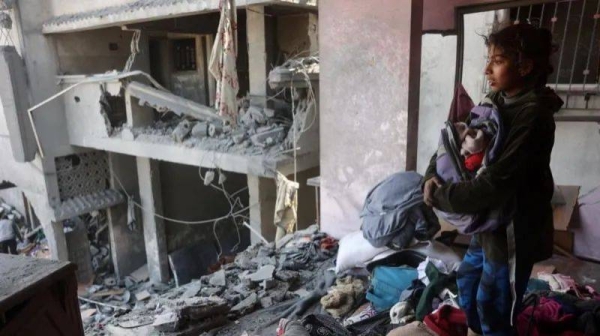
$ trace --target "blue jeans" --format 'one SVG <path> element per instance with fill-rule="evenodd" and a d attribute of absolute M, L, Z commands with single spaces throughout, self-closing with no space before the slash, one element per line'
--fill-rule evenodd
<path fill-rule="evenodd" d="M 512 297 L 510 286 L 510 268 L 506 255 L 490 257 L 491 252 L 486 253 L 480 241 L 483 237 L 473 237 L 469 247 L 457 273 L 457 283 L 459 291 L 459 304 L 466 314 L 469 328 L 478 333 L 485 335 L 514 335 L 515 331 L 511 324 Z M 520 304 L 528 282 L 532 267 L 532 263 L 521 263 L 517 261 L 515 285 L 516 293 L 516 300 L 515 315 L 519 310 Z M 495 246 L 493 250 L 498 250 L 499 246 Z"/>

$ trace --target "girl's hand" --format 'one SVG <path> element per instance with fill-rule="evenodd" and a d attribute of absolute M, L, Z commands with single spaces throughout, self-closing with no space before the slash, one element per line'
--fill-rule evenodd
<path fill-rule="evenodd" d="M 442 184 L 441 180 L 437 177 L 434 177 L 425 182 L 424 187 L 424 200 L 425 204 L 431 207 L 435 206 L 434 205 L 434 197 L 433 197 L 436 190 L 438 188 L 442 186 Z"/>

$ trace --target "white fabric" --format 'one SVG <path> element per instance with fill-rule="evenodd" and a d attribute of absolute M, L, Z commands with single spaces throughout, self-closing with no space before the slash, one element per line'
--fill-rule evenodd
<path fill-rule="evenodd" d="M 227 118 L 234 127 L 237 123 L 237 117 L 238 113 L 237 102 L 237 95 L 239 88 L 239 84 L 236 66 L 236 60 L 238 47 L 237 36 L 237 18 L 235 0 L 221 0 L 220 6 L 221 10 L 220 20 L 209 63 L 209 71 L 217 81 L 216 92 L 215 107 L 220 115 Z"/>
<path fill-rule="evenodd" d="M 449 269 L 457 270 L 460 265 L 462 258 L 451 248 L 437 241 L 427 241 L 423 242 L 418 242 L 405 249 L 418 252 L 428 257 L 443 261 Z M 387 257 L 399 251 L 387 249 L 372 258 L 367 264 Z"/>
<path fill-rule="evenodd" d="M 299 188 L 299 183 L 288 180 L 285 176 L 278 172 L 276 177 L 277 193 L 275 208 L 274 223 L 278 229 L 277 232 L 276 241 L 277 241 L 284 237 L 287 233 L 291 233 L 296 225 L 297 221 L 297 209 L 298 203 L 297 196 L 297 192 Z"/>
<path fill-rule="evenodd" d="M 433 258 L 427 257 L 426 260 L 420 263 L 417 268 L 418 274 L 418 278 L 424 285 L 428 286 L 430 282 L 426 274 L 426 268 L 428 263 L 432 263 L 441 273 L 445 274 L 449 274 L 453 271 L 459 270 L 458 269 L 459 264 L 454 263 L 448 264 L 441 260 Z"/>
<path fill-rule="evenodd" d="M 340 273 L 355 267 L 365 267 L 366 262 L 370 261 L 374 257 L 383 252 L 391 250 L 387 247 L 375 248 L 363 237 L 362 231 L 356 231 L 343 237 L 340 241 L 336 264 L 336 273 Z"/>
<path fill-rule="evenodd" d="M 4 219 L 0 220 L 0 242 L 6 241 L 15 238 L 15 234 L 12 221 L 7 219 Z"/>

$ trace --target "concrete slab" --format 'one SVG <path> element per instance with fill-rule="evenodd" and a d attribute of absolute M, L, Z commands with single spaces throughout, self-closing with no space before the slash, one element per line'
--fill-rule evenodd
<path fill-rule="evenodd" d="M 117 6 L 111 6 L 90 11 L 58 16 L 47 22 L 43 25 L 43 34 L 73 32 L 85 30 L 127 25 L 134 23 L 207 13 L 219 10 L 219 0 L 202 0 L 191 2 L 184 2 L 173 0 L 160 1 L 146 0 L 140 0 L 133 3 Z M 280 5 L 311 9 L 315 9 L 317 5 L 317 0 L 246 0 L 237 2 L 238 9 L 246 6 L 262 4 L 269 5 Z"/>

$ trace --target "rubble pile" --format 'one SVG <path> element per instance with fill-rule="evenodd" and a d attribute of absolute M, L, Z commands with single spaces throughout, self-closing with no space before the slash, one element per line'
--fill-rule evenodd
<path fill-rule="evenodd" d="M 134 274 L 119 282 L 112 277 L 105 278 L 102 283 L 91 287 L 81 297 L 81 312 L 97 309 L 90 315 L 83 319 L 87 335 L 99 335 L 106 332 L 116 334 L 123 328 L 141 334 L 148 332 L 160 332 L 166 335 L 179 335 L 196 334 L 221 326 L 259 309 L 267 308 L 282 302 L 303 296 L 310 291 L 316 270 L 324 263 L 331 259 L 337 251 L 337 242 L 323 233 L 319 233 L 316 225 L 307 229 L 291 234 L 280 240 L 278 248 L 273 244 L 256 244 L 238 254 L 232 262 L 222 265 L 220 269 L 211 274 L 179 287 L 171 285 L 156 285 L 147 281 L 147 270 L 142 282 Z"/>
<path fill-rule="evenodd" d="M 262 97 L 248 96 L 239 99 L 237 103 L 239 110 L 235 123 L 185 114 L 173 115 L 169 114 L 149 127 L 115 129 L 115 134 L 120 133 L 120 137 L 128 140 L 139 139 L 157 143 L 174 142 L 189 147 L 201 147 L 208 150 L 237 153 L 248 155 L 277 154 L 293 148 L 294 141 L 315 122 L 315 112 L 311 121 L 307 116 L 316 106 L 315 94 L 312 90 L 311 80 L 316 79 L 311 75 L 319 72 L 318 58 L 311 57 L 288 61 L 283 65 L 272 69 L 268 84 L 277 92 L 274 97 Z M 288 98 L 284 100 L 276 97 L 282 94 Z M 157 109 L 163 113 L 169 110 Z"/>

